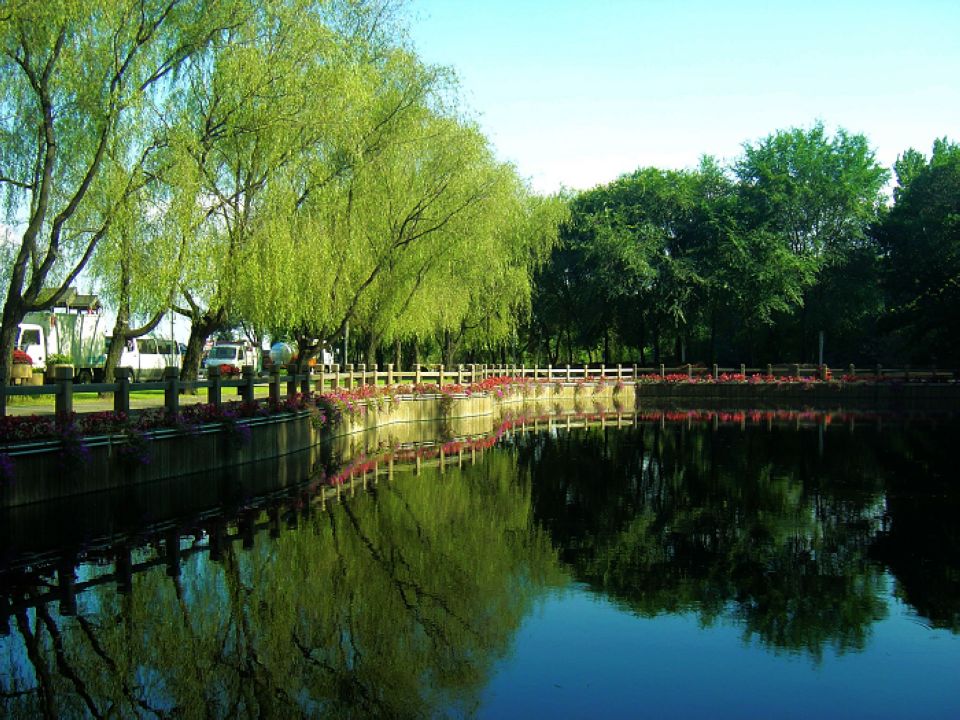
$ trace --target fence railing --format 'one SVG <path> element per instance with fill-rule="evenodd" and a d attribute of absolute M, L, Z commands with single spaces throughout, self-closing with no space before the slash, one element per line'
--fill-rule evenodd
<path fill-rule="evenodd" d="M 883 367 L 861 368 L 850 365 L 841 370 L 822 366 L 791 364 L 767 365 L 763 367 L 682 365 L 678 366 L 598 365 L 592 364 L 537 367 L 507 364 L 472 364 L 447 367 L 440 365 L 417 365 L 411 370 L 397 370 L 392 363 L 381 369 L 376 365 L 333 365 L 311 367 L 308 374 L 296 374 L 296 366 L 274 367 L 267 373 L 256 374 L 253 367 L 245 366 L 239 376 L 224 376 L 217 367 L 208 369 L 206 380 L 181 381 L 178 367 L 167 367 L 160 381 L 132 383 L 133 370 L 129 368 L 116 368 L 116 382 L 75 384 L 72 367 L 56 367 L 53 384 L 0 386 L 0 417 L 7 415 L 8 398 L 22 396 L 53 396 L 57 415 L 68 415 L 73 412 L 73 396 L 75 392 L 113 393 L 113 411 L 129 413 L 131 392 L 151 390 L 164 392 L 163 408 L 172 413 L 178 412 L 182 393 L 206 390 L 207 402 L 219 406 L 223 401 L 223 390 L 235 388 L 240 399 L 250 402 L 255 399 L 257 387 L 268 386 L 268 397 L 276 403 L 296 393 L 323 392 L 337 388 L 352 389 L 362 385 L 441 385 L 477 383 L 492 377 L 506 376 L 536 381 L 571 383 L 588 380 L 635 382 L 649 377 L 673 378 L 679 375 L 693 379 L 708 376 L 719 379 L 726 375 L 828 379 L 841 376 L 856 379 L 890 380 L 956 383 L 960 374 L 957 370 Z"/>

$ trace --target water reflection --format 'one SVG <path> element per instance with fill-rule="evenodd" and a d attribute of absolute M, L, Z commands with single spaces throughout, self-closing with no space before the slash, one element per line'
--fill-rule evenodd
<path fill-rule="evenodd" d="M 819 660 L 828 649 L 851 654 L 868 648 L 872 630 L 890 611 L 890 576 L 896 593 L 932 626 L 960 630 L 960 544 L 955 521 L 960 502 L 950 451 L 957 424 L 817 414 L 686 413 L 676 416 L 645 412 L 639 415 L 535 415 L 509 418 L 486 438 L 410 446 L 369 438 L 364 451 L 344 462 L 328 449 L 303 457 L 303 467 L 318 470 L 308 483 L 294 484 L 289 466 L 276 487 L 267 488 L 259 468 L 212 494 L 208 487 L 186 503 L 195 479 L 115 496 L 97 527 L 80 513 L 58 530 L 59 545 L 40 537 L 28 548 L 30 514 L 5 527 L 0 650 L 0 714 L 7 716 L 418 717 L 477 712 L 485 688 L 538 599 L 573 578 L 641 617 L 694 612 L 704 626 L 735 623 L 745 641 Z M 133 508 L 138 520 L 122 519 L 122 507 Z M 149 501 L 164 497 L 162 512 Z"/>
<path fill-rule="evenodd" d="M 19 586 L 3 674 L 4 714 L 47 717 L 165 715 L 229 717 L 294 717 L 324 713 L 339 717 L 428 717 L 438 708 L 472 709 L 493 662 L 504 653 L 520 621 L 544 587 L 564 580 L 548 537 L 531 522 L 530 486 L 516 482 L 511 455 L 498 453 L 447 481 L 436 468 L 424 468 L 420 478 L 397 467 L 392 480 L 382 477 L 368 483 L 368 492 L 337 502 L 324 496 L 302 506 L 291 527 L 266 510 L 187 538 L 169 536 L 133 552 L 132 563 L 142 566 L 125 593 L 101 583 L 76 596 L 75 617 L 56 616 L 53 603 L 29 601 L 45 592 L 42 586 Z"/>
<path fill-rule="evenodd" d="M 956 573 L 960 539 L 955 528 L 959 497 L 949 450 L 957 429 L 954 422 L 900 426 L 893 430 L 831 428 L 824 437 L 823 422 L 807 428 L 772 427 L 767 431 L 715 425 L 709 422 L 646 423 L 630 430 L 596 430 L 579 437 L 558 434 L 518 440 L 519 464 L 532 480 L 536 518 L 545 525 L 577 578 L 617 599 L 635 613 L 646 616 L 693 610 L 707 626 L 721 619 L 737 621 L 746 640 L 756 639 L 772 649 L 806 653 L 818 659 L 828 646 L 841 653 L 864 648 L 872 625 L 888 613 L 884 573 L 888 566 L 897 580 L 897 592 L 933 625 L 956 629 L 960 600 L 960 578 Z"/>

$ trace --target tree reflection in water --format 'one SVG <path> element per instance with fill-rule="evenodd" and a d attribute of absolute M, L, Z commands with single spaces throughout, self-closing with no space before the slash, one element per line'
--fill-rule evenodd
<path fill-rule="evenodd" d="M 864 648 L 873 623 L 887 615 L 887 569 L 893 573 L 898 593 L 935 624 L 956 630 L 960 596 L 957 488 L 945 489 L 955 477 L 948 453 L 957 428 L 951 423 L 852 433 L 843 428 L 814 429 L 711 428 L 708 424 L 652 423 L 627 430 L 595 429 L 584 436 L 547 435 L 519 440 L 519 463 L 532 480 L 536 517 L 549 531 L 576 578 L 619 600 L 642 617 L 692 610 L 705 625 L 735 621 L 745 636 L 778 651 L 803 652 L 818 660 L 827 646 L 840 653 Z"/>
<path fill-rule="evenodd" d="M 273 538 L 257 533 L 248 551 L 228 542 L 214 561 L 207 553 L 193 555 L 174 573 L 159 567 L 135 575 L 128 595 L 103 585 L 78 596 L 77 617 L 52 617 L 49 605 L 16 612 L 15 633 L 21 646 L 2 660 L 3 715 L 12 716 L 73 716 L 295 717 L 325 714 L 337 717 L 424 717 L 452 707 L 469 713 L 486 681 L 493 662 L 504 654 L 519 623 L 544 588 L 564 581 L 548 537 L 533 525 L 529 486 L 516 482 L 512 456 L 499 452 L 455 477 L 427 470 L 418 478 L 397 474 L 393 481 L 379 480 L 372 493 L 314 506 L 298 527 Z"/>
<path fill-rule="evenodd" d="M 83 565 L 86 578 L 113 571 L 117 578 L 57 603 L 39 600 L 48 590 L 41 575 L 29 575 L 0 597 L 9 609 L 8 636 L 0 638 L 0 715 L 43 717 L 418 717 L 467 714 L 479 707 L 481 693 L 535 600 L 573 576 L 640 616 L 695 612 L 703 624 L 731 623 L 742 629 L 745 642 L 818 660 L 828 651 L 856 652 L 869 641 L 872 626 L 887 614 L 892 576 L 894 593 L 939 628 L 960 629 L 960 540 L 956 528 L 960 501 L 951 454 L 956 423 L 847 428 L 820 426 L 725 426 L 704 422 L 643 422 L 635 427 L 507 433 L 507 442 L 459 472 L 425 469 L 418 478 L 400 471 L 338 501 L 312 501 L 288 510 L 285 523 L 276 506 L 203 522 L 207 531 L 183 540 L 176 530 L 122 556 L 110 567 Z M 57 572 L 60 587 L 71 580 L 74 562 L 68 557 Z"/>

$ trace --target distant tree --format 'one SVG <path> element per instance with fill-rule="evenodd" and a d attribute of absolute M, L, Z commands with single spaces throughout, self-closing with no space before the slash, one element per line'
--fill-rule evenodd
<path fill-rule="evenodd" d="M 935 142 L 929 161 L 914 150 L 907 151 L 898 162 L 897 173 L 900 184 L 896 190 L 896 202 L 877 230 L 877 236 L 885 252 L 886 265 L 885 282 L 889 306 L 885 322 L 900 341 L 899 350 L 909 362 L 934 362 L 954 366 L 960 365 L 960 145 L 942 139 Z"/>
<path fill-rule="evenodd" d="M 734 164 L 741 196 L 741 209 L 751 230 L 763 232 L 789 250 L 800 263 L 801 276 L 806 278 L 801 307 L 793 318 L 779 316 L 780 328 L 775 340 L 780 353 L 795 352 L 798 360 L 813 361 L 816 333 L 824 329 L 829 336 L 840 336 L 858 327 L 879 310 L 876 297 L 837 296 L 835 292 L 848 286 L 844 278 L 852 269 L 862 270 L 865 262 L 873 266 L 876 252 L 867 229 L 877 220 L 884 205 L 883 188 L 890 174 L 878 164 L 866 138 L 840 129 L 830 138 L 820 122 L 808 130 L 796 128 L 777 132 L 756 143 L 745 145 L 743 156 Z"/>

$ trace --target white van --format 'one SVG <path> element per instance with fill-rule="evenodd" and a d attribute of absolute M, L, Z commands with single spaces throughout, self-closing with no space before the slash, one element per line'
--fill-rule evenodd
<path fill-rule="evenodd" d="M 231 366 L 239 370 L 246 365 L 253 366 L 257 373 L 260 369 L 260 355 L 250 343 L 230 342 L 224 342 L 213 345 L 203 363 L 204 368 Z"/>
<path fill-rule="evenodd" d="M 147 382 L 161 379 L 164 369 L 168 366 L 181 367 L 182 363 L 178 345 L 175 341 L 151 337 L 143 337 L 128 340 L 122 352 L 118 367 L 132 368 L 134 382 Z M 107 338 L 108 344 L 112 338 Z"/>

